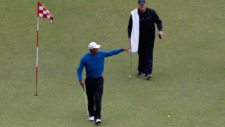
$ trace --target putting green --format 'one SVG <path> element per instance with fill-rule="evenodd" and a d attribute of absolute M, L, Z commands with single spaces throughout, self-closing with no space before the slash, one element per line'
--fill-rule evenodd
<path fill-rule="evenodd" d="M 34 96 L 35 85 L 36 21 L 36 2 L 28 0 L 12 1 L 2 0 L 0 6 L 1 13 L 0 16 L 0 72 L 0 127 L 90 127 L 95 126 L 93 123 L 86 121 L 86 112 L 84 102 L 83 94 L 78 82 L 75 72 L 81 57 L 87 50 L 87 44 L 91 41 L 96 41 L 102 45 L 102 50 L 108 50 L 128 46 L 127 31 L 127 25 L 130 11 L 136 7 L 136 0 L 91 0 L 41 1 L 53 14 L 55 18 L 53 24 L 42 18 L 40 22 L 39 73 L 39 97 Z M 225 88 L 224 52 L 225 42 L 224 33 L 225 25 L 224 9 L 225 1 L 221 0 L 188 0 L 147 0 L 148 5 L 156 9 L 163 21 L 165 33 L 165 36 L 163 40 L 156 39 L 156 44 L 154 54 L 154 66 L 153 79 L 149 81 L 135 77 L 137 65 L 137 54 L 133 54 L 132 79 L 128 79 L 129 67 L 129 53 L 124 53 L 106 59 L 104 76 L 105 78 L 102 115 L 102 126 L 109 127 L 222 127 L 225 123 L 225 110 L 224 106 Z"/>

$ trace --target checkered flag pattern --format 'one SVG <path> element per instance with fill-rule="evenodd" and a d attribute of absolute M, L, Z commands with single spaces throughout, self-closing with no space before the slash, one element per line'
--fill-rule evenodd
<path fill-rule="evenodd" d="M 42 18 L 46 18 L 50 20 L 52 23 L 53 19 L 53 16 L 50 11 L 46 8 L 44 6 L 41 2 L 38 2 L 38 7 L 37 16 Z"/>

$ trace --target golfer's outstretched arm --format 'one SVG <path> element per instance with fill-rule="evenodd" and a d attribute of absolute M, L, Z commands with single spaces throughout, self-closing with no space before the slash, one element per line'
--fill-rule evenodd
<path fill-rule="evenodd" d="M 124 51 L 128 51 L 128 48 L 122 48 L 118 49 L 109 51 L 103 51 L 105 57 L 107 57 L 118 54 Z"/>

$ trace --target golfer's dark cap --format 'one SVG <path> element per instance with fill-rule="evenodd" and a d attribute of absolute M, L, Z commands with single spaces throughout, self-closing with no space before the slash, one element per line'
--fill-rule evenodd
<path fill-rule="evenodd" d="M 145 0 L 138 0 L 138 4 L 145 4 Z"/>

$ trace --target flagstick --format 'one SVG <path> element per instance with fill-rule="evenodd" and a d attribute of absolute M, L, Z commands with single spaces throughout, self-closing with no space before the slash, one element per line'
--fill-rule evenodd
<path fill-rule="evenodd" d="M 132 54 L 130 50 L 130 69 L 129 78 L 131 78 L 131 72 L 132 74 L 131 70 L 132 71 L 131 67 L 132 69 Z"/>
<path fill-rule="evenodd" d="M 38 55 L 39 51 L 38 53 L 39 49 L 38 51 L 39 41 L 39 17 L 37 17 L 37 32 L 36 45 L 36 85 L 35 96 L 38 96 Z"/>
<path fill-rule="evenodd" d="M 131 73 L 132 69 L 132 51 L 131 42 L 130 45 L 130 68 L 129 72 L 130 70 L 129 75 L 128 77 L 131 78 L 131 74 L 132 72 Z"/>

